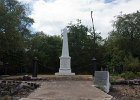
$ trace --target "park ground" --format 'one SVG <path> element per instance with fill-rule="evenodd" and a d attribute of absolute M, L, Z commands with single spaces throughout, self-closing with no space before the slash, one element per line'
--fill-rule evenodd
<path fill-rule="evenodd" d="M 82 93 L 85 94 L 85 95 L 85 99 L 83 99 L 84 97 L 83 97 L 84 95 L 80 97 L 82 98 L 80 99 L 84 100 L 89 99 L 87 100 L 94 100 L 96 99 L 92 99 L 92 94 L 96 94 L 92 92 L 95 92 L 91 90 L 90 89 L 88 86 L 90 83 L 90 85 L 93 84 L 93 79 L 91 75 L 81 75 L 74 77 L 76 78 L 70 77 L 59 77 L 61 76 L 56 77 L 51 75 L 40 75 L 37 77 L 41 77 L 42 79 L 43 80 L 34 81 L 34 82 L 43 84 L 46 83 L 50 85 L 47 86 L 50 86 L 45 88 L 50 88 L 52 90 L 57 87 L 57 86 L 62 87 L 64 88 L 61 91 L 65 90 L 65 84 L 69 84 L 69 86 L 68 88 L 72 89 L 71 90 L 70 95 L 74 95 L 75 93 L 71 91 L 75 89 L 76 89 L 77 86 L 81 87 L 81 88 L 80 92 L 84 92 Z M 112 96 L 113 97 L 112 100 L 140 100 L 140 85 L 112 85 L 110 92 L 108 94 Z M 33 92 L 25 93 L 27 95 L 20 95 L 21 98 L 32 97 L 33 94 L 34 96 L 34 92 L 32 91 Z M 11 76 L 9 77 L 5 77 L 5 79 L 10 80 L 8 79 L 13 80 L 17 79 L 22 76 Z M 47 93 L 50 97 L 54 95 L 56 90 L 54 91 L 47 92 Z M 89 90 L 86 88 L 83 87 L 88 87 L 90 91 L 86 91 L 86 89 Z M 98 97 L 100 93 L 98 92 L 96 95 L 96 97 Z M 80 93 L 75 94 L 77 95 L 81 95 Z M 53 89 L 53 85 L 50 84 L 55 84 Z M 2 99 L 5 100 L 10 100 L 8 99 Z M 120 79 L 121 78 L 117 79 L 116 80 L 116 81 Z M 89 98 L 87 98 L 86 96 L 89 96 Z M 59 93 L 62 94 L 66 94 L 64 93 Z M 87 95 L 86 94 L 87 92 L 89 94 Z M 0 96 L 0 100 L 2 100 L 1 98 Z M 105 93 L 101 94 L 104 95 L 104 94 Z M 72 87 L 74 88 L 71 88 Z M 38 89 L 37 90 L 38 92 Z"/>

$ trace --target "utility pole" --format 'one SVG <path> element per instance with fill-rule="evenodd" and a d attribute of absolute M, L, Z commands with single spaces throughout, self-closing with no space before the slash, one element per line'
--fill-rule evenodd
<path fill-rule="evenodd" d="M 94 75 L 94 73 L 97 69 L 97 61 L 95 57 L 96 43 L 95 45 L 96 39 L 96 35 L 95 31 L 93 18 L 92 15 L 93 11 L 91 11 L 91 18 L 92 22 L 93 34 L 94 38 L 93 39 L 93 56 L 92 61 L 93 73 Z"/>
<path fill-rule="evenodd" d="M 91 15 L 92 23 L 93 33 L 94 37 L 93 41 L 94 45 L 93 43 L 94 48 L 93 49 L 93 54 L 95 58 L 95 45 L 96 37 L 95 32 L 94 23 L 92 15 L 93 11 L 91 11 Z"/>

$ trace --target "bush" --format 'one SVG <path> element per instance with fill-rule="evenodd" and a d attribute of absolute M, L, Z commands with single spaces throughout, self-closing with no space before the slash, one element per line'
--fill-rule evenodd
<path fill-rule="evenodd" d="M 140 77 L 140 72 L 136 72 L 136 73 L 128 71 L 126 72 L 121 74 L 121 78 L 122 77 L 126 79 L 132 79 Z"/>
<path fill-rule="evenodd" d="M 132 54 L 129 54 L 128 56 L 124 58 L 124 67 L 125 71 L 131 71 L 135 72 L 140 71 L 140 64 L 139 59 L 132 56 Z M 132 73 L 131 72 L 131 74 L 132 74 Z"/>

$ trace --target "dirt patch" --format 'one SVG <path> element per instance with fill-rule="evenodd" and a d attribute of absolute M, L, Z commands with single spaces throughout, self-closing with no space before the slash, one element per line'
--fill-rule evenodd
<path fill-rule="evenodd" d="M 140 85 L 131 85 L 133 86 L 127 85 L 113 85 L 110 92 L 108 93 L 113 96 L 113 99 L 111 100 L 140 100 Z"/>

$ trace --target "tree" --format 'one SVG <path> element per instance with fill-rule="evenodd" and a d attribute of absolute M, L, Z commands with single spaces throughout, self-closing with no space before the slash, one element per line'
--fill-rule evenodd
<path fill-rule="evenodd" d="M 30 59 L 26 60 L 30 63 L 26 63 L 29 65 L 27 65 L 30 70 L 31 70 L 31 63 L 33 58 L 36 57 L 39 59 L 39 72 L 45 73 L 49 72 L 47 73 L 54 73 L 57 69 L 58 71 L 59 63 L 59 59 L 61 51 L 62 43 L 61 37 L 59 36 L 54 35 L 54 36 L 45 35 L 43 32 L 38 32 L 34 34 L 33 34 L 31 38 L 30 37 L 30 42 L 28 46 L 27 57 Z"/>
<path fill-rule="evenodd" d="M 140 39 L 140 13 L 138 10 L 136 13 L 128 14 L 122 14 L 116 17 L 118 18 L 114 21 L 113 27 L 114 25 L 114 29 L 110 32 L 110 34 L 105 43 L 106 53 L 105 52 L 106 60 L 106 64 L 110 65 L 110 67 L 112 70 L 114 66 L 118 66 L 123 64 L 124 66 L 129 68 L 129 66 L 128 61 L 134 61 L 130 64 L 135 66 L 131 66 L 131 68 L 135 69 L 136 68 L 135 64 L 137 63 L 138 66 L 138 63 L 137 56 L 140 60 L 140 53 L 139 48 L 140 50 L 140 43 L 139 45 Z M 125 58 L 131 58 L 129 59 L 125 60 L 127 59 Z M 131 57 L 130 55 L 131 53 Z M 127 64 L 128 66 L 126 66 Z"/>
<path fill-rule="evenodd" d="M 140 53 L 139 48 L 140 50 L 140 43 L 139 45 L 140 39 L 140 13 L 138 10 L 136 13 L 128 14 L 119 15 L 117 18 L 117 19 L 114 23 L 114 29 L 115 27 L 114 32 L 115 30 L 114 36 L 116 36 L 119 42 L 119 48 L 125 50 L 126 53 L 131 52 L 133 56 L 138 57 L 140 58 Z M 138 48 L 135 48 L 136 47 Z"/>
<path fill-rule="evenodd" d="M 30 34 L 30 32 L 28 28 L 33 22 L 33 19 L 29 18 L 28 15 L 28 8 L 27 10 L 26 5 L 22 5 L 22 4 L 15 0 L 0 0 L 0 58 L 2 58 L 4 62 L 8 62 L 10 67 L 12 68 L 14 65 L 14 67 L 18 67 L 22 66 L 24 57 L 25 50 L 24 45 L 25 47 L 25 39 L 28 34 Z"/>

